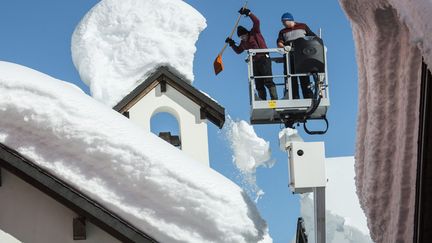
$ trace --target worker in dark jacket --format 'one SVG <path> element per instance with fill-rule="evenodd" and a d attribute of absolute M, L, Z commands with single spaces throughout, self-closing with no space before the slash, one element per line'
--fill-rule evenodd
<path fill-rule="evenodd" d="M 249 31 L 243 26 L 238 26 L 237 30 L 237 34 L 241 41 L 238 47 L 231 38 L 226 38 L 226 43 L 228 43 L 237 54 L 241 54 L 244 50 L 253 49 L 266 49 L 267 46 L 263 37 L 260 30 L 260 21 L 250 10 L 242 7 L 239 11 L 240 14 L 250 17 L 253 23 L 253 28 Z M 272 76 L 271 61 L 268 54 L 264 53 L 258 53 L 253 59 L 253 68 L 254 76 Z M 276 88 L 272 78 L 255 78 L 255 84 L 260 100 L 266 100 L 266 93 L 265 86 L 269 89 L 270 96 L 272 100 L 278 100 Z"/>
<path fill-rule="evenodd" d="M 292 42 L 297 39 L 307 36 L 317 36 L 310 29 L 307 25 L 303 23 L 295 22 L 292 14 L 288 13 L 284 13 L 281 18 L 282 23 L 285 28 L 280 31 L 278 37 L 277 42 L 277 46 L 281 48 L 288 46 L 292 46 Z M 312 98 L 313 93 L 311 92 L 309 77 L 307 76 L 300 76 L 300 83 L 302 90 L 303 98 Z M 292 77 L 292 87 L 293 99 L 299 99 L 298 77 Z M 294 60 L 291 55 L 290 60 L 290 64 L 291 70 L 294 70 Z M 284 65 L 285 70 L 287 65 Z"/>

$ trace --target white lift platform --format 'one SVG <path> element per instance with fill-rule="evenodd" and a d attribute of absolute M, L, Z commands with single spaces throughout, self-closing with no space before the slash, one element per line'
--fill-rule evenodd
<path fill-rule="evenodd" d="M 328 128 L 328 122 L 326 116 L 330 104 L 326 60 L 326 49 L 321 39 L 317 37 L 307 37 L 294 40 L 292 47 L 269 49 L 249 49 L 246 61 L 248 65 L 248 76 L 250 91 L 251 114 L 250 118 L 251 124 L 284 124 L 285 128 L 279 133 L 280 148 L 289 154 L 289 185 L 293 193 L 303 193 L 312 192 L 314 197 L 315 243 L 325 243 L 326 239 L 325 210 L 325 187 L 327 182 L 325 172 L 325 155 L 324 142 L 305 142 L 298 135 L 293 126 L 298 123 L 303 123 L 305 131 L 310 134 L 324 134 Z M 255 76 L 254 71 L 254 57 L 261 53 L 268 54 L 272 62 L 282 64 L 284 74 L 268 76 Z M 255 79 L 272 78 L 277 87 L 283 86 L 282 98 L 275 100 L 260 100 L 256 94 Z M 294 79 L 299 82 L 299 93 L 301 93 L 300 77 L 309 77 L 303 81 L 308 81 L 307 86 L 310 91 L 307 98 L 295 99 L 292 92 Z M 310 131 L 305 125 L 308 120 L 325 120 L 326 128 L 320 131 Z M 281 79 L 283 82 L 278 82 L 274 79 Z M 277 96 L 281 96 L 279 87 Z"/>
<path fill-rule="evenodd" d="M 250 118 L 251 124 L 278 124 L 283 123 L 287 127 L 291 127 L 297 123 L 301 123 L 305 124 L 308 120 L 324 120 L 328 129 L 328 123 L 326 118 L 326 114 L 330 104 L 327 73 L 326 58 L 326 49 L 322 43 L 314 40 L 306 40 L 301 49 L 297 47 L 291 48 L 255 49 L 249 49 L 246 61 L 248 64 L 248 76 L 250 91 L 250 101 L 251 107 Z M 272 62 L 278 63 L 287 70 L 284 74 L 268 76 L 254 76 L 253 60 L 257 53 L 265 53 L 269 55 Z M 282 98 L 275 100 L 262 100 L 256 95 L 255 80 L 261 78 L 272 78 L 278 89 L 279 96 L 281 96 L 279 86 L 283 86 L 283 93 Z M 292 78 L 306 76 L 311 78 L 310 86 L 314 96 L 311 98 L 294 99 L 292 92 Z M 291 65 L 292 59 L 302 63 L 299 65 Z M 322 134 L 326 131 L 311 132 L 311 134 Z M 295 66 L 297 70 L 292 70 L 291 66 Z M 301 93 L 301 88 L 299 84 L 299 93 Z M 305 126 L 306 132 L 310 132 Z M 316 63 L 318 68 L 313 67 Z M 302 69 L 301 65 L 306 67 Z M 283 81 L 279 82 L 276 79 Z"/>

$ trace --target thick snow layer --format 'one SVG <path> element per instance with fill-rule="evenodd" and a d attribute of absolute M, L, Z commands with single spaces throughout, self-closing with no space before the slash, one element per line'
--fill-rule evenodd
<path fill-rule="evenodd" d="M 356 46 L 359 81 L 359 103 L 356 154 L 356 182 L 360 203 L 365 212 L 372 239 L 376 242 L 411 242 L 414 234 L 414 221 L 417 151 L 419 115 L 420 75 L 422 55 L 428 64 L 432 66 L 431 54 L 432 42 L 430 18 L 432 11 L 432 2 L 424 0 L 413 1 L 391 0 L 364 1 L 359 0 L 339 0 L 351 21 Z"/>
<path fill-rule="evenodd" d="M 364 213 L 360 206 L 358 197 L 356 193 L 355 180 L 354 181 L 355 175 L 354 167 L 355 161 L 354 157 L 340 157 L 336 158 L 327 158 L 325 162 L 326 164 L 326 175 L 328 179 L 326 190 L 326 196 L 327 194 L 326 203 L 327 203 L 326 208 L 333 213 L 344 217 L 346 225 L 349 225 L 356 228 L 365 234 L 369 236 L 369 230 L 367 227 L 367 221 Z"/>
<path fill-rule="evenodd" d="M 346 223 L 346 219 L 342 216 L 334 213 L 332 211 L 326 210 L 326 242 L 331 243 L 372 243 L 371 238 L 358 229 Z M 315 242 L 315 237 L 313 228 L 314 223 L 314 219 L 313 210 L 314 208 L 312 195 L 306 194 L 301 196 L 300 202 L 301 204 L 301 214 L 304 220 L 305 225 L 306 233 L 308 237 L 308 242 Z"/>
<path fill-rule="evenodd" d="M 395 18 L 397 18 L 397 26 L 403 25 L 408 28 L 404 30 L 408 33 L 409 42 L 403 43 L 410 47 L 414 46 L 418 47 L 420 53 L 423 57 L 426 64 L 430 67 L 432 67 L 432 35 L 428 34 L 432 32 L 432 24 L 430 24 L 430 17 L 432 13 L 432 1 L 428 0 L 417 0 L 413 1 L 399 0 L 377 0 L 373 1 L 355 0 L 339 0 L 348 16 L 352 21 L 354 25 L 365 25 L 362 27 L 366 28 L 368 22 L 371 21 L 381 22 L 386 17 L 380 16 L 380 10 L 391 8 L 395 10 Z M 375 23 L 371 23 L 369 31 L 376 29 Z M 376 20 L 373 19 L 377 16 Z"/>
<path fill-rule="evenodd" d="M 90 88 L 93 97 L 112 107 L 115 105 L 160 66 L 167 66 L 174 72 L 190 82 L 194 79 L 193 70 L 193 60 L 196 49 L 195 44 L 201 31 L 206 27 L 206 20 L 197 10 L 181 0 L 102 0 L 87 13 L 75 30 L 72 37 L 72 55 L 73 61 L 82 79 Z"/>
<path fill-rule="evenodd" d="M 0 62 L 0 131 L 0 142 L 16 150 L 40 166 L 86 194 L 129 222 L 161 242 L 271 242 L 265 221 L 261 218 L 254 204 L 242 189 L 215 171 L 194 161 L 182 152 L 154 135 L 134 125 L 126 118 L 88 96 L 69 84 L 30 69 L 15 64 Z"/>
<path fill-rule="evenodd" d="M 258 167 L 272 167 L 276 161 L 271 158 L 270 143 L 259 137 L 255 132 L 254 128 L 245 121 L 244 120 L 234 121 L 228 116 L 225 124 L 224 131 L 233 153 L 233 161 L 237 168 L 241 173 L 248 187 L 247 189 L 256 195 L 256 201 L 265 193 L 256 185 L 256 171 Z"/>
<path fill-rule="evenodd" d="M 418 47 L 425 61 L 429 67 L 432 67 L 432 35 L 428 34 L 432 32 L 432 24 L 430 24 L 430 17 L 432 13 L 432 1 L 428 0 L 418 0 L 414 1 L 398 0 L 389 0 L 389 2 L 397 11 L 400 20 L 408 27 L 410 42 Z"/>
<path fill-rule="evenodd" d="M 356 189 L 354 179 L 354 157 L 341 157 L 339 158 L 332 158 L 326 159 L 326 173 L 328 180 L 326 188 L 326 212 L 327 242 L 332 243 L 372 243 L 366 223 L 366 218 L 360 206 L 358 198 L 356 194 Z M 306 232 L 308 236 L 309 242 L 314 242 L 314 214 L 313 199 L 311 194 L 303 194 L 301 197 L 301 215 L 305 221 Z"/>
<path fill-rule="evenodd" d="M 12 236 L 5 232 L 0 229 L 0 242 L 3 243 L 22 243 L 16 239 Z"/>

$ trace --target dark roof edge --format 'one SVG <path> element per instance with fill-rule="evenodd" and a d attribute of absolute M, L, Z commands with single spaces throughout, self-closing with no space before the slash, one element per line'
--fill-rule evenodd
<path fill-rule="evenodd" d="M 159 68 L 154 72 L 145 80 L 140 84 L 132 91 L 119 102 L 113 107 L 113 109 L 119 112 L 126 106 L 138 95 L 142 92 L 144 88 L 142 87 L 146 87 L 148 86 L 152 83 L 160 76 L 164 73 L 160 70 L 163 68 Z"/>
<path fill-rule="evenodd" d="M 60 203 L 64 205 L 81 216 L 83 216 L 91 222 L 116 238 L 123 242 L 158 242 L 145 233 L 141 231 L 105 208 L 96 202 L 69 185 L 27 159 L 14 150 L 0 143 L 0 167 L 4 168 L 48 195 Z"/>
<path fill-rule="evenodd" d="M 207 115 L 206 118 L 220 128 L 222 128 L 224 124 L 225 120 L 225 109 L 211 98 L 204 94 L 186 81 L 180 78 L 172 72 L 165 66 L 161 66 L 148 78 L 139 85 L 116 105 L 112 108 L 115 110 L 120 112 L 123 108 L 127 106 L 132 100 L 142 92 L 157 79 L 162 76 L 167 77 L 167 81 L 177 89 L 182 92 L 185 92 L 189 98 L 193 97 L 195 102 L 202 108 Z"/>

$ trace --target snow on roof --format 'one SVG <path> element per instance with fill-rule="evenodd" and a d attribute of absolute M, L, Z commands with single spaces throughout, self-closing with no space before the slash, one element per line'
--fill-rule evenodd
<path fill-rule="evenodd" d="M 90 88 L 93 97 L 112 107 L 143 81 L 157 68 L 161 66 L 167 66 L 182 78 L 192 82 L 194 76 L 192 71 L 194 54 L 196 50 L 195 44 L 201 31 L 206 27 L 206 20 L 199 12 L 182 0 L 102 0 L 87 13 L 75 30 L 72 37 L 72 45 L 71 49 L 73 61 L 82 79 Z"/>
<path fill-rule="evenodd" d="M 176 148 L 156 136 L 132 124 L 128 119 L 88 96 L 70 84 L 25 67 L 7 62 L 0 62 L 0 138 L 0 142 L 14 149 L 38 165 L 98 202 L 141 230 L 162 242 L 271 242 L 266 223 L 260 216 L 254 204 L 239 187 L 215 171 L 195 161 Z"/>
<path fill-rule="evenodd" d="M 356 188 L 354 179 L 355 175 L 354 170 L 354 157 L 340 157 L 336 158 L 326 158 L 326 173 L 328 180 L 326 187 L 326 222 L 327 242 L 332 243 L 348 242 L 359 243 L 372 243 L 367 226 L 366 218 L 360 206 L 359 200 L 356 194 Z M 314 221 L 314 210 L 312 194 L 305 194 L 301 196 L 301 215 L 305 222 L 306 233 L 310 242 L 314 242 L 314 233 L 313 229 Z"/>
<path fill-rule="evenodd" d="M 418 47 L 425 61 L 429 67 L 432 67 L 432 35 L 428 34 L 432 32 L 432 24 L 430 24 L 430 17 L 432 13 L 432 2 L 429 0 L 421 0 L 413 1 L 409 3 L 403 0 L 389 0 L 388 2 L 397 10 L 400 18 L 403 23 L 407 25 L 409 31 L 411 42 Z"/>

